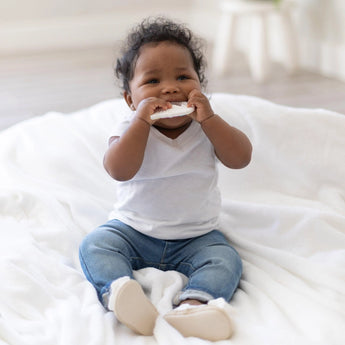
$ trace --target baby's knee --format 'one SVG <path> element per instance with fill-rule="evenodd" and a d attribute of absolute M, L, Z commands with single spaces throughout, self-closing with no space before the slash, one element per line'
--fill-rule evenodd
<path fill-rule="evenodd" d="M 110 253 L 120 253 L 126 257 L 130 255 L 131 251 L 131 246 L 127 239 L 120 233 L 115 229 L 104 228 L 100 227 L 92 232 L 85 236 L 79 247 L 79 253 L 81 257 L 85 256 L 91 257 L 106 256 Z"/>
<path fill-rule="evenodd" d="M 229 245 L 221 245 L 214 249 L 214 255 L 212 259 L 213 263 L 221 268 L 227 272 L 232 276 L 236 276 L 241 277 L 243 268 L 242 261 L 240 256 L 234 248 Z"/>
<path fill-rule="evenodd" d="M 92 234 L 89 234 L 85 236 L 79 246 L 79 257 L 82 258 L 89 255 L 90 252 L 94 242 L 92 238 L 90 238 L 94 236 L 89 236 Z"/>
<path fill-rule="evenodd" d="M 228 245 L 226 252 L 226 256 L 225 254 L 224 258 L 228 264 L 229 263 L 233 270 L 235 267 L 235 269 L 238 273 L 240 276 L 242 273 L 243 266 L 242 264 L 242 260 L 240 256 L 236 250 L 233 247 L 229 246 Z"/>
<path fill-rule="evenodd" d="M 104 247 L 106 246 L 107 240 L 105 235 L 103 231 L 97 230 L 94 231 L 86 235 L 82 241 L 79 246 L 79 253 L 82 255 L 86 255 L 90 254 L 94 251 Z"/>

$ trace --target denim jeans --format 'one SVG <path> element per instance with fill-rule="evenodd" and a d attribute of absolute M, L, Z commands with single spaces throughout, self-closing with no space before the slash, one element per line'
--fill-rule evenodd
<path fill-rule="evenodd" d="M 117 220 L 111 220 L 86 236 L 80 246 L 79 256 L 82 268 L 86 277 L 96 289 L 100 301 L 106 307 L 107 296 L 111 283 L 120 277 L 127 276 L 133 279 L 133 271 L 148 267 L 153 267 L 164 271 L 171 270 L 177 271 L 188 277 L 188 284 L 178 293 L 173 302 L 177 305 L 182 301 L 188 299 L 196 299 L 204 302 L 221 297 L 229 301 L 237 288 L 242 272 L 242 262 L 236 250 L 230 246 L 223 234 L 219 230 L 214 230 L 204 235 L 194 238 L 179 240 L 162 240 L 148 236 Z"/>

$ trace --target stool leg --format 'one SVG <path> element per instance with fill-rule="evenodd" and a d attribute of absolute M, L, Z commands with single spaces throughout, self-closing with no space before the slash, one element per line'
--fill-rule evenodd
<path fill-rule="evenodd" d="M 252 20 L 251 48 L 249 54 L 249 63 L 253 79 L 258 82 L 264 82 L 268 75 L 268 44 L 267 19 L 265 14 L 260 14 L 260 15 L 253 17 Z"/>
<path fill-rule="evenodd" d="M 215 43 L 212 65 L 212 69 L 215 76 L 221 76 L 227 73 L 231 67 L 232 61 L 233 60 L 234 46 L 235 35 L 237 18 L 235 14 L 223 13 L 220 22 Z"/>
<path fill-rule="evenodd" d="M 286 10 L 281 13 L 282 34 L 283 38 L 284 45 L 286 50 L 284 56 L 285 57 L 284 62 L 286 68 L 289 73 L 293 73 L 297 70 L 298 66 L 298 49 L 297 45 L 296 36 L 294 32 L 292 20 L 290 12 Z"/>

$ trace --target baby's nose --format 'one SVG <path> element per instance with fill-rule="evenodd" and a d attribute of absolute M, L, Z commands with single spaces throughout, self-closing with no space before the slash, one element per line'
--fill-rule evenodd
<path fill-rule="evenodd" d="M 164 83 L 162 91 L 164 93 L 177 93 L 179 90 L 178 85 L 177 87 L 176 83 L 172 82 L 166 82 L 168 83 Z"/>

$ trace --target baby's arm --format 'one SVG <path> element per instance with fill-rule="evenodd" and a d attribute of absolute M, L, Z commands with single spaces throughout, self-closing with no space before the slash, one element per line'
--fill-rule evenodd
<path fill-rule="evenodd" d="M 153 122 L 150 118 L 157 108 L 166 109 L 172 106 L 162 100 L 154 98 L 149 98 L 142 101 L 138 106 L 135 117 L 128 128 L 121 137 L 111 137 L 109 141 L 109 146 L 105 154 L 103 163 L 106 170 L 110 176 L 119 181 L 125 181 L 133 178 L 140 168 L 142 164 L 150 129 Z"/>
<path fill-rule="evenodd" d="M 193 90 L 189 95 L 188 105 L 195 106 L 196 110 L 192 115 L 193 118 L 200 123 L 203 130 L 213 145 L 218 159 L 227 167 L 235 169 L 239 169 L 248 165 L 251 159 L 252 146 L 247 136 L 242 132 L 234 127 L 231 126 L 219 116 L 214 113 L 206 96 L 197 90 Z"/>

